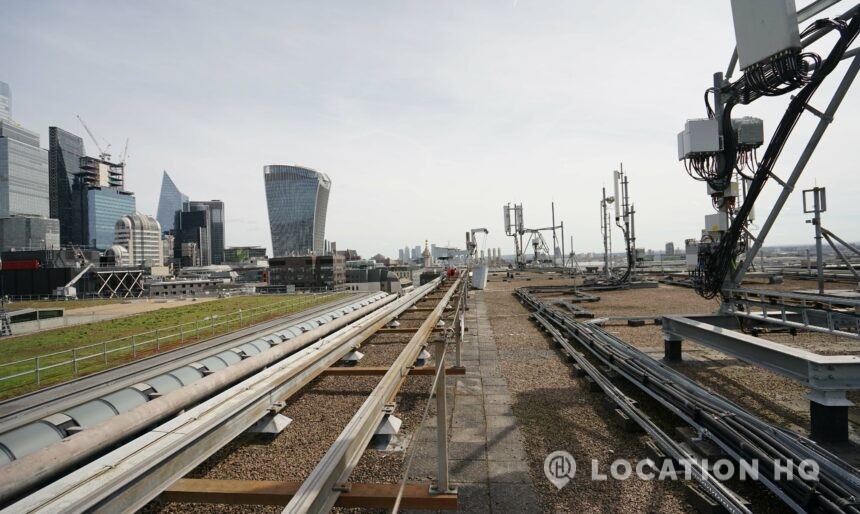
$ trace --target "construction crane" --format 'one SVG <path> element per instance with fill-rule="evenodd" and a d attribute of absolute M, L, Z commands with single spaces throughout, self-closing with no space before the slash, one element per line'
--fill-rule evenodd
<path fill-rule="evenodd" d="M 126 139 L 123 151 L 119 159 L 119 165 L 123 167 L 126 163 L 128 156 L 129 158 L 128 152 L 128 148 L 129 138 L 126 138 Z"/>
<path fill-rule="evenodd" d="M 75 115 L 99 151 L 99 158 L 103 161 L 110 162 L 111 155 L 110 152 L 110 146 L 109 142 L 103 150 L 97 139 L 93 133 L 85 123 L 83 119 L 79 115 Z"/>

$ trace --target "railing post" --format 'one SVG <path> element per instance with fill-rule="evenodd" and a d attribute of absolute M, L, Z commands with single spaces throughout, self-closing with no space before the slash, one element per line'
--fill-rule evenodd
<path fill-rule="evenodd" d="M 133 359 L 137 358 L 136 357 L 136 334 L 133 334 L 132 337 L 132 343 Z"/>
<path fill-rule="evenodd" d="M 183 324 L 181 324 L 179 325 L 180 329 L 180 345 L 184 345 L 184 333 Z"/>
<path fill-rule="evenodd" d="M 435 390 L 437 403 L 436 407 L 437 411 L 437 473 L 435 491 L 431 488 L 431 492 L 435 492 L 439 494 L 449 493 L 448 447 L 447 442 L 447 410 L 445 361 L 444 357 L 445 347 L 445 337 L 438 334 L 436 345 L 436 365 L 438 373 L 438 378 Z"/>
<path fill-rule="evenodd" d="M 197 320 L 195 320 L 195 339 L 199 339 L 199 319 Z"/>
<path fill-rule="evenodd" d="M 158 327 L 155 332 L 156 338 L 156 348 L 157 352 L 160 352 L 160 333 Z"/>
<path fill-rule="evenodd" d="M 38 355 L 35 360 L 36 383 L 36 385 L 40 385 L 41 381 L 40 368 L 40 358 Z"/>
<path fill-rule="evenodd" d="M 77 376 L 78 372 L 77 352 L 77 348 L 73 348 L 72 351 L 73 374 L 73 376 Z"/>
<path fill-rule="evenodd" d="M 107 366 L 107 343 L 106 341 L 102 343 L 103 349 L 103 361 L 105 366 Z"/>

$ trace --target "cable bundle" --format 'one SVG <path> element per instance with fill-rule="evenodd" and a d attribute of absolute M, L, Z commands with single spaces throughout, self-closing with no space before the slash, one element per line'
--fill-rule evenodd
<path fill-rule="evenodd" d="M 735 169 L 726 163 L 736 164 L 738 151 L 736 137 L 731 127 L 731 111 L 743 96 L 783 94 L 802 85 L 798 93 L 789 104 L 750 182 L 745 200 L 738 210 L 729 228 L 718 243 L 704 241 L 700 244 L 698 265 L 692 274 L 693 287 L 703 297 L 712 298 L 720 293 L 724 280 L 736 264 L 736 258 L 745 250 L 740 243 L 742 234 L 751 210 L 806 105 L 826 77 L 833 71 L 860 30 L 860 20 L 855 10 L 846 20 L 818 20 L 803 32 L 804 38 L 818 31 L 838 30 L 840 37 L 825 60 L 811 54 L 799 54 L 801 59 L 811 59 L 818 63 L 812 75 L 779 85 L 774 85 L 770 75 L 762 76 L 758 69 L 748 80 L 747 73 L 735 83 L 727 87 L 725 93 L 730 96 L 723 113 L 723 126 L 728 127 L 724 134 L 724 151 L 717 156 L 718 171 L 707 182 L 716 190 L 722 190 L 727 186 Z M 773 73 L 789 73 L 789 68 L 781 68 Z M 771 85 L 766 89 L 761 89 L 761 85 Z M 709 115 L 714 113 L 708 104 Z"/>

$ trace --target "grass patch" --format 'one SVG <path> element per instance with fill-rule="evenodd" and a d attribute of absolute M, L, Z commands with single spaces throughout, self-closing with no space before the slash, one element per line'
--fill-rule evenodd
<path fill-rule="evenodd" d="M 7 380 L 0 380 L 0 398 L 5 398 L 109 368 L 166 350 L 182 346 L 274 318 L 346 297 L 347 293 L 324 295 L 268 295 L 225 298 L 182 307 L 168 308 L 132 316 L 3 339 L 3 357 L 0 363 L 0 378 L 34 370 L 35 358 L 39 356 L 39 368 L 46 368 L 36 376 L 33 372 Z M 68 362 L 74 357 L 78 360 L 77 368 Z M 2 364 L 24 360 L 21 364 L 7 365 Z"/>

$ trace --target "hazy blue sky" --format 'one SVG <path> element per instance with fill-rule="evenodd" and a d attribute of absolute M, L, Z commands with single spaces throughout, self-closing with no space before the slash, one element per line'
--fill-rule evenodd
<path fill-rule="evenodd" d="M 605 2 L 546 1 L 492 2 L 343 2 L 0 1 L 0 79 L 12 85 L 14 117 L 25 126 L 39 131 L 47 147 L 47 126 L 56 125 L 87 137 L 74 116 L 79 113 L 98 136 L 112 142 L 115 155 L 129 136 L 128 187 L 136 193 L 140 211 L 155 214 L 162 169 L 193 199 L 223 199 L 227 206 L 227 244 L 270 244 L 262 176 L 265 164 L 302 164 L 330 174 L 333 184 L 325 237 L 369 256 L 378 251 L 396 256 L 396 248 L 424 241 L 461 246 L 466 229 L 484 226 L 490 230 L 489 243 L 511 253 L 513 244 L 503 234 L 501 206 L 507 202 L 524 202 L 527 226 L 550 224 L 550 200 L 579 252 L 600 249 L 598 205 L 601 185 L 611 186 L 611 173 L 622 160 L 629 173 L 640 245 L 651 248 L 697 236 L 711 207 L 703 185 L 690 179 L 676 158 L 676 135 L 687 118 L 705 116 L 702 95 L 715 71 L 724 70 L 734 44 L 729 2 L 677 1 Z M 857 240 L 860 211 L 857 159 L 851 158 L 860 126 L 860 83 L 848 97 L 798 187 L 825 185 L 829 194 L 825 225 L 846 238 Z M 799 192 L 792 197 L 768 243 L 812 243 L 811 227 L 803 222 Z M 780 97 L 735 110 L 735 114 L 762 116 L 769 135 L 789 99 Z M 778 174 L 787 176 L 813 124 L 806 114 L 783 156 Z M 815 98 L 820 109 L 847 66 L 843 65 Z M 757 212 L 763 217 L 778 185 L 769 183 Z M 87 139 L 89 154 L 98 153 Z"/>

